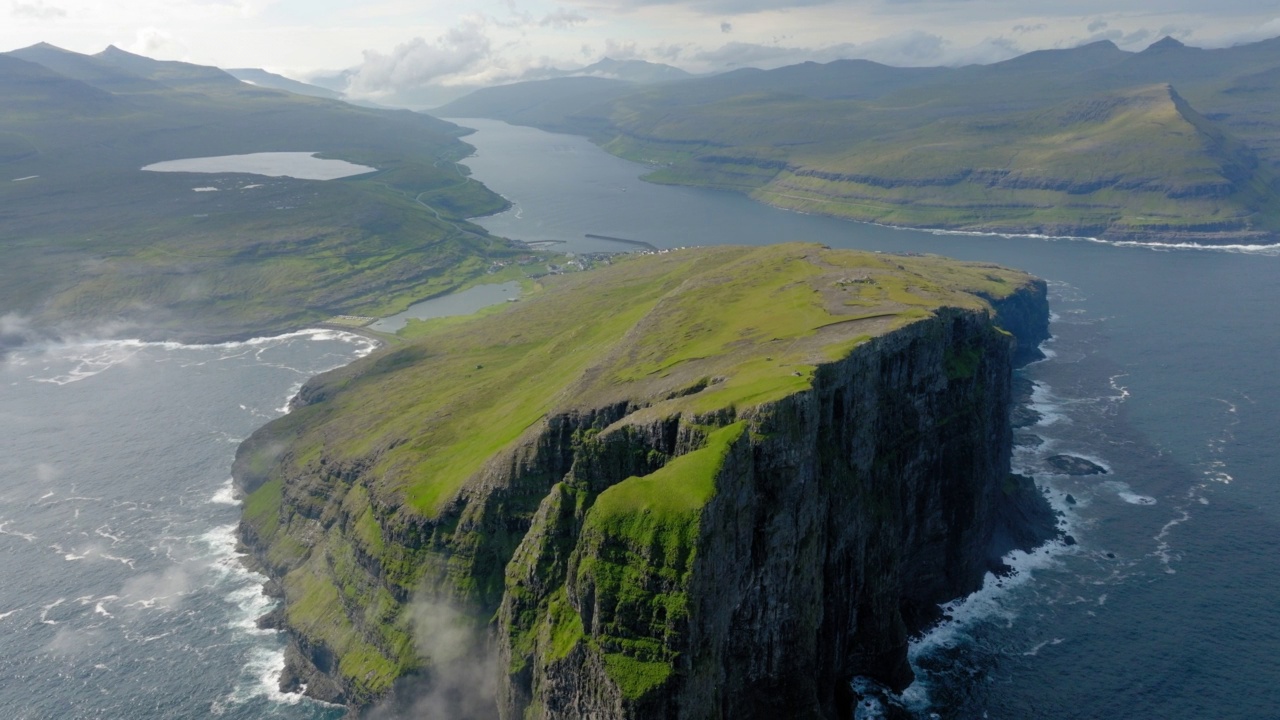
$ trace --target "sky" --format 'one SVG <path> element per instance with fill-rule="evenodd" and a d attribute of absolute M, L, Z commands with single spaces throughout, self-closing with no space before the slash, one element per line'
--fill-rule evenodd
<path fill-rule="evenodd" d="M 1105 38 L 1128 50 L 1139 50 L 1167 35 L 1199 47 L 1220 47 L 1280 36 L 1280 0 L 859 0 L 453 0 L 0 0 L 0 51 L 45 41 L 78 52 L 97 52 L 111 44 L 142 55 L 225 67 L 260 67 L 302 80 L 324 72 L 353 69 L 348 94 L 372 99 L 421 85 L 476 86 L 518 79 L 527 70 L 551 66 L 572 70 L 605 57 L 663 62 L 697 73 L 751 66 L 768 68 L 810 60 L 823 62 L 843 57 L 864 58 L 895 65 L 953 65 L 994 62 L 1036 49 L 1070 47 Z"/>

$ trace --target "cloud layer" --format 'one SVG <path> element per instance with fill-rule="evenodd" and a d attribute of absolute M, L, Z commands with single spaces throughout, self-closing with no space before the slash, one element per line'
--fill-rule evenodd
<path fill-rule="evenodd" d="M 463 5 L 402 0 L 329 0 L 318 4 L 291 0 L 117 0 L 109 4 L 91 0 L 10 0 L 6 21 L 0 24 L 0 50 L 46 41 L 81 52 L 97 52 L 109 43 L 158 57 L 231 67 L 262 67 L 299 78 L 311 71 L 350 69 L 351 93 L 374 100 L 431 87 L 461 87 L 518 79 L 532 69 L 583 67 L 606 56 L 674 64 L 693 72 L 720 71 L 748 65 L 771 67 L 802 61 L 856 57 L 897 65 L 952 65 L 998 61 L 1030 50 L 1067 47 L 1104 39 L 1135 51 L 1168 34 L 1194 45 L 1214 47 L 1280 36 L 1280 4 L 1273 0 L 1220 0 L 1209 6 L 1198 0 L 1025 0 L 1016 4 L 1001 0 L 481 0 Z"/>

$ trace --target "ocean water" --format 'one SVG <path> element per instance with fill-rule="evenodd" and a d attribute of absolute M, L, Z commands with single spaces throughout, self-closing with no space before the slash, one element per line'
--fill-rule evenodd
<path fill-rule="evenodd" d="M 1280 676 L 1274 656 L 1280 640 L 1280 484 L 1275 409 L 1280 403 L 1275 370 L 1280 347 L 1280 253 L 1272 249 L 1174 250 L 1067 240 L 932 234 L 862 225 L 774 210 L 729 193 L 648 185 L 637 179 L 645 169 L 608 155 L 581 139 L 489 122 L 463 121 L 481 130 L 467 139 L 479 150 L 467 163 L 477 178 L 513 201 L 513 210 L 481 221 L 494 232 L 578 252 L 629 249 L 585 234 L 620 237 L 663 246 L 808 240 L 839 247 L 936 253 L 1021 267 L 1049 279 L 1054 316 L 1048 359 L 1025 368 L 1041 420 L 1023 431 L 1041 441 L 1019 447 L 1015 462 L 1048 489 L 1077 545 L 1060 545 L 1012 559 L 1021 571 L 948 608 L 950 620 L 912 645 L 919 679 L 904 698 L 921 718 L 1267 718 L 1280 716 Z M 0 360 L 0 675 L 0 718 L 338 718 L 344 711 L 275 690 L 283 640 L 252 621 L 271 606 L 257 577 L 239 566 L 232 533 L 240 508 L 227 477 L 237 442 L 280 412 L 304 379 L 370 351 L 368 341 L 341 333 L 309 332 L 222 346 L 87 341 L 19 349 Z M 1106 475 L 1077 478 L 1055 475 L 1044 458 L 1061 453 L 1089 458 L 1110 470 Z"/>
<path fill-rule="evenodd" d="M 370 352 L 373 344 L 358 336 L 316 330 L 249 342 L 199 346 L 129 341 L 81 342 L 21 348 L 0 360 L 0 521 L 0 715 L 7 720 L 163 718 L 337 718 L 343 711 L 278 691 L 275 680 L 283 664 L 282 640 L 277 632 L 257 630 L 254 620 L 273 606 L 262 593 L 263 577 L 246 571 L 237 557 L 234 530 L 241 509 L 228 474 L 237 443 L 264 422 L 280 415 L 304 379 Z"/>

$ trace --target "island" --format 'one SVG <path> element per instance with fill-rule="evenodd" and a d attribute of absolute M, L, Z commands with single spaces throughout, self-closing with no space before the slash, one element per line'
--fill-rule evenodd
<path fill-rule="evenodd" d="M 1012 373 L 1049 336 L 1045 282 L 998 266 L 921 256 L 839 251 L 808 243 L 765 247 L 712 247 L 620 257 L 593 271 L 546 278 L 529 297 L 469 317 L 433 320 L 406 342 L 310 380 L 293 400 L 293 411 L 256 431 L 238 450 L 233 475 L 247 496 L 239 536 L 282 604 L 262 621 L 289 634 L 284 687 L 357 709 L 429 700 L 453 718 L 845 717 L 852 709 L 850 682 L 857 675 L 899 691 L 912 681 L 907 638 L 938 619 L 938 604 L 974 592 L 1010 549 L 1029 549 L 1056 534 L 1055 517 L 1031 479 L 1010 473 Z"/>

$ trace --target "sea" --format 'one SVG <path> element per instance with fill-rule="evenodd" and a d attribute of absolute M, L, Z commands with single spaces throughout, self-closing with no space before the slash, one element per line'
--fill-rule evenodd
<path fill-rule="evenodd" d="M 754 245 L 794 240 L 873 251 L 932 253 L 1023 268 L 1048 280 L 1053 314 L 1045 359 L 1018 371 L 1031 385 L 1035 423 L 1020 430 L 1014 465 L 1044 488 L 1072 539 L 1008 558 L 1017 571 L 946 607 L 946 621 L 912 641 L 911 657 L 918 679 L 901 700 L 920 719 L 1280 718 L 1280 417 L 1280 247 L 1172 248 L 1077 239 L 936 233 L 892 229 L 772 209 L 733 193 L 644 183 L 646 167 L 611 156 L 580 138 L 466 118 L 477 153 L 463 162 L 475 178 L 511 200 L 511 210 L 477 221 L 492 232 L 571 253 L 630 251 L 636 241 L 660 248 L 729 243 Z M 352 334 L 313 331 L 240 343 L 201 346 L 88 339 L 19 348 L 0 364 L 0 610 L 0 716 L 19 718 L 337 718 L 343 710 L 279 692 L 273 680 L 282 663 L 282 638 L 253 624 L 273 602 L 261 594 L 262 579 L 239 564 L 232 535 L 240 503 L 227 477 L 236 444 L 259 425 L 287 410 L 286 400 L 307 377 L 370 352 L 371 343 Z M 1106 474 L 1065 476 L 1045 460 L 1063 454 L 1089 459 Z"/>

